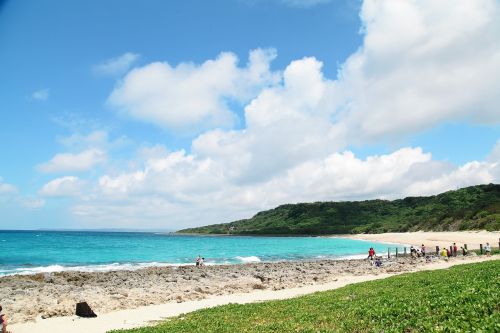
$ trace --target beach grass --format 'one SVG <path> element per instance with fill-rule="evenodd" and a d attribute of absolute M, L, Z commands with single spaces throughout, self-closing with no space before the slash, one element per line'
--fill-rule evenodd
<path fill-rule="evenodd" d="M 321 292 L 293 299 L 240 305 L 233 304 L 201 310 L 170 319 L 155 326 L 126 330 L 111 331 L 117 333 L 235 332 L 385 332 L 500 332 L 500 259 L 481 263 L 458 265 L 448 269 L 410 273 L 374 281 L 361 283 L 326 292 Z"/>

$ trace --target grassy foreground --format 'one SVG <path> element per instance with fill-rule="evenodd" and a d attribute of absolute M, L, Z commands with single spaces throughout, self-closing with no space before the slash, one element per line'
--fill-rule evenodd
<path fill-rule="evenodd" d="M 200 332 L 351 332 L 500 332 L 500 259 L 483 263 L 460 265 L 444 270 L 411 273 L 380 280 L 362 283 L 330 291 L 317 293 L 293 299 L 241 305 L 232 304 L 198 311 L 181 316 L 152 327 L 114 331 L 123 333 Z"/>

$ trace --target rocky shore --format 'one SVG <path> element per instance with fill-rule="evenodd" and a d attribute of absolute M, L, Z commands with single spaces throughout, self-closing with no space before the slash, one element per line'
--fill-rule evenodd
<path fill-rule="evenodd" d="M 86 301 L 97 314 L 110 312 L 115 310 L 136 308 L 140 306 L 192 300 L 200 300 L 211 296 L 250 292 L 258 289 L 277 290 L 331 282 L 342 276 L 378 275 L 384 273 L 405 272 L 421 269 L 427 264 L 424 259 L 394 258 L 385 261 L 379 269 L 366 260 L 328 260 L 208 266 L 201 268 L 191 266 L 169 267 L 156 267 L 132 271 L 88 272 L 66 272 L 7 276 L 0 278 L 0 303 L 8 312 L 11 323 L 28 322 L 38 317 L 47 318 L 57 316 L 65 316 L 74 314 L 76 302 Z M 450 260 L 465 260 L 459 257 Z"/>

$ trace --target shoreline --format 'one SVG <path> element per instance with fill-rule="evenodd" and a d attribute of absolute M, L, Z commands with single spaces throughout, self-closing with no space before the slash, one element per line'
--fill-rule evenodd
<path fill-rule="evenodd" d="M 57 317 L 46 319 L 39 318 L 34 322 L 9 325 L 9 329 L 16 333 L 36 332 L 41 333 L 55 333 L 64 332 L 81 333 L 85 332 L 102 333 L 112 329 L 132 328 L 150 325 L 156 321 L 205 308 L 232 303 L 246 303 L 291 298 L 315 292 L 340 288 L 349 284 L 385 278 L 405 273 L 426 270 L 445 269 L 455 265 L 492 260 L 498 260 L 500 256 L 496 255 L 491 257 L 476 256 L 452 258 L 448 261 L 440 260 L 431 263 L 419 262 L 409 263 L 407 259 L 399 260 L 388 266 L 395 266 L 393 270 L 366 271 L 362 274 L 350 274 L 340 275 L 328 282 L 305 285 L 301 287 L 289 288 L 274 290 L 254 290 L 250 292 L 229 294 L 214 296 L 199 300 L 191 300 L 180 303 L 174 302 L 138 307 L 134 309 L 127 309 L 100 314 L 96 318 L 88 319 L 71 316 Z M 399 266 L 407 268 L 400 270 L 395 268 Z M 358 261 L 353 264 L 360 264 Z"/>
<path fill-rule="evenodd" d="M 385 265 L 381 268 L 374 268 L 367 259 L 341 258 L 325 258 L 269 262 L 256 262 L 207 265 L 201 270 L 191 264 L 185 265 L 153 265 L 145 268 L 129 269 L 114 269 L 102 271 L 68 270 L 57 272 L 44 272 L 36 274 L 0 276 L 0 302 L 9 315 L 11 327 L 17 327 L 42 316 L 49 319 L 39 319 L 37 325 L 73 314 L 76 302 L 87 301 L 96 313 L 104 315 L 149 306 L 170 304 L 176 308 L 187 302 L 198 302 L 215 298 L 264 291 L 268 292 L 321 286 L 337 282 L 345 278 L 350 282 L 358 278 L 369 279 L 386 274 L 392 275 L 423 269 L 435 263 L 428 264 L 423 258 L 388 258 L 381 252 Z M 463 232 L 423 232 L 349 235 L 333 235 L 328 237 L 357 239 L 368 242 L 410 244 L 419 245 L 422 241 L 433 252 L 433 241 L 440 246 L 450 246 L 454 240 L 460 247 L 464 241 L 470 249 L 478 248 L 480 243 L 488 241 L 495 248 L 500 237 L 500 232 L 474 231 Z M 452 258 L 451 262 L 462 262 L 476 260 L 474 254 L 469 257 Z"/>
<path fill-rule="evenodd" d="M 439 246 L 441 247 L 445 246 L 448 247 L 456 242 L 458 247 L 462 246 L 466 243 L 469 250 L 480 248 L 480 243 L 484 246 L 487 241 L 493 247 L 498 247 L 500 240 L 500 231 L 491 231 L 479 230 L 477 231 L 446 231 L 438 232 L 434 231 L 430 232 L 421 231 L 415 232 L 391 233 L 371 234 L 339 235 L 333 235 L 328 237 L 337 238 L 345 238 L 385 243 L 394 243 L 407 244 L 419 247 L 423 244 L 432 251 L 435 250 L 429 247 Z"/>

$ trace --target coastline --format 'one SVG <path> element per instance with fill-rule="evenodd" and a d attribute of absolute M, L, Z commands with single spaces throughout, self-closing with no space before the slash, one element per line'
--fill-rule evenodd
<path fill-rule="evenodd" d="M 491 246 L 496 247 L 498 246 L 500 239 L 500 231 L 489 231 L 482 230 L 478 231 L 459 231 L 429 232 L 421 231 L 415 232 L 393 233 L 369 234 L 364 234 L 329 236 L 330 237 L 336 237 L 387 243 L 393 243 L 408 244 L 419 247 L 424 243 L 428 248 L 438 246 L 442 247 L 444 246 L 448 247 L 455 242 L 459 247 L 467 244 L 468 249 L 479 249 L 481 244 L 489 242 Z"/>
<path fill-rule="evenodd" d="M 171 309 L 186 309 L 187 304 L 194 304 L 195 308 L 220 304 L 213 299 L 234 302 L 239 299 L 264 300 L 250 295 L 261 295 L 269 293 L 275 297 L 280 294 L 295 295 L 291 290 L 300 289 L 300 293 L 322 290 L 341 286 L 341 281 L 362 281 L 434 267 L 435 263 L 428 263 L 422 258 L 394 258 L 388 259 L 384 257 L 384 266 L 378 269 L 366 260 L 346 257 L 339 259 L 319 259 L 273 262 L 251 262 L 239 264 L 206 265 L 202 270 L 192 265 L 167 266 L 159 265 L 136 269 L 119 269 L 104 271 L 67 270 L 60 272 L 48 272 L 26 275 L 9 275 L 0 277 L 0 302 L 8 312 L 12 329 L 16 328 L 15 332 L 23 332 L 24 327 L 32 327 L 25 332 L 40 331 L 37 327 L 70 319 L 78 323 L 85 323 L 89 321 L 72 316 L 76 303 L 86 301 L 99 316 L 109 319 L 114 326 L 119 322 L 130 323 L 130 319 L 120 320 L 115 318 L 123 311 L 131 311 L 148 307 L 147 313 L 151 312 L 151 306 L 159 307 L 161 315 L 156 314 L 157 321 L 167 313 L 171 316 L 178 312 Z M 447 247 L 454 242 L 461 246 L 465 243 L 470 249 L 479 248 L 479 243 L 485 244 L 488 240 L 493 247 L 497 246 L 500 232 L 474 231 L 459 232 L 425 232 L 347 235 L 333 235 L 325 237 L 346 238 L 381 243 L 393 243 L 419 245 L 423 242 L 432 252 L 434 244 Z M 487 259 L 473 254 L 469 257 L 452 258 L 446 265 Z M 136 324 L 140 326 L 153 319 L 146 319 Z M 437 264 L 443 263 L 437 259 Z"/>
<path fill-rule="evenodd" d="M 386 266 L 382 269 L 377 269 L 369 264 L 363 265 L 367 261 L 353 260 L 343 262 L 333 274 L 328 274 L 333 278 L 328 281 L 309 281 L 299 287 L 287 287 L 283 289 L 255 289 L 248 292 L 237 292 L 221 295 L 213 295 L 204 299 L 190 300 L 181 303 L 173 302 L 139 307 L 103 313 L 98 312 L 98 318 L 88 319 L 71 316 L 57 317 L 46 319 L 37 318 L 36 322 L 31 322 L 20 324 L 13 324 L 8 327 L 16 333 L 26 333 L 30 332 L 47 333 L 69 332 L 76 333 L 84 332 L 103 333 L 112 329 L 131 328 L 149 325 L 159 320 L 200 309 L 231 303 L 245 303 L 290 298 L 315 292 L 339 288 L 349 284 L 384 278 L 404 273 L 425 270 L 445 269 L 455 265 L 492 260 L 498 260 L 500 257 L 497 255 L 492 257 L 476 256 L 452 258 L 448 261 L 440 260 L 429 263 L 418 259 L 412 260 L 408 258 L 384 262 Z M 253 270 L 262 270 L 266 264 L 262 263 L 257 265 L 251 265 Z M 290 272 L 297 271 L 297 267 L 292 266 Z M 268 273 L 274 271 L 272 267 L 267 267 Z M 305 271 L 306 275 L 311 275 L 310 268 Z M 325 261 L 319 263 L 326 265 Z"/>

